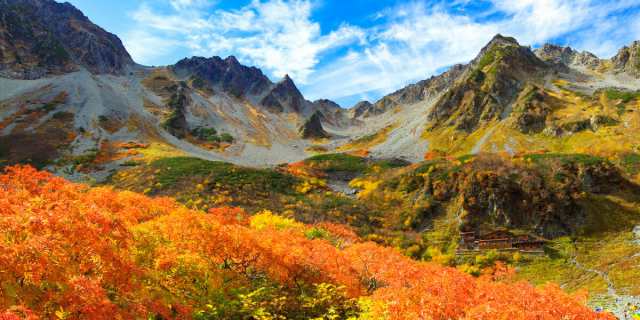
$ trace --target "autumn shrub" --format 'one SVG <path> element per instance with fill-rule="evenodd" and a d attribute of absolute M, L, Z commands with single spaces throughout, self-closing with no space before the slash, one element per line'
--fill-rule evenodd
<path fill-rule="evenodd" d="M 556 286 L 535 287 L 525 282 L 511 281 L 512 270 L 506 267 L 497 267 L 479 277 L 474 277 L 456 269 L 410 259 L 394 249 L 358 240 L 350 229 L 332 225 L 307 226 L 266 212 L 258 225 L 239 208 L 218 208 L 205 212 L 187 209 L 166 198 L 151 198 L 128 192 L 117 192 L 107 188 L 93 188 L 71 183 L 28 167 L 13 167 L 0 177 L 0 309 L 0 319 L 19 319 L 34 316 L 63 319 L 131 319 L 140 318 L 175 319 L 421 319 L 614 319 L 609 314 L 592 312 L 584 304 L 584 295 L 568 295 Z M 328 235 L 352 240 L 338 246 L 324 238 Z"/>

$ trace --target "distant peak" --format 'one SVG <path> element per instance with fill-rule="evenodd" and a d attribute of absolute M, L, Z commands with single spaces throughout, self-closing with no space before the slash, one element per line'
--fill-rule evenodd
<path fill-rule="evenodd" d="M 295 89 L 297 92 L 297 87 L 294 82 L 289 76 L 288 74 L 284 74 L 286 75 L 278 82 L 278 86 L 283 87 L 284 87 L 291 89 Z"/>
<path fill-rule="evenodd" d="M 520 45 L 517 40 L 513 37 L 503 36 L 504 35 L 497 33 L 492 39 L 489 43 L 489 45 L 494 44 L 502 44 L 515 45 L 519 46 Z"/>
<path fill-rule="evenodd" d="M 369 106 L 373 104 L 367 100 L 363 100 L 358 102 L 354 105 L 354 109 L 355 107 L 364 106 Z"/>
<path fill-rule="evenodd" d="M 236 57 L 232 55 L 228 56 L 225 60 L 225 62 L 232 64 L 240 64 Z"/>
<path fill-rule="evenodd" d="M 333 101 L 328 99 L 319 99 L 312 102 L 317 105 L 326 105 L 340 108 L 340 105 Z"/>

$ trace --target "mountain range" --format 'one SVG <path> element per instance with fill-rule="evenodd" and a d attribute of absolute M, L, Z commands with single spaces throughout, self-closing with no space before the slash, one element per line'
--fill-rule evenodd
<path fill-rule="evenodd" d="M 47 0 L 0 0 L 0 169 L 0 232 L 0 310 L 1 319 L 31 310 L 45 318 L 128 318 L 263 319 L 325 319 L 378 319 L 396 309 L 394 319 L 411 319 L 418 315 L 442 319 L 476 319 L 483 309 L 487 318 L 609 319 L 628 316 L 630 304 L 640 304 L 640 61 L 640 41 L 633 42 L 609 59 L 550 43 L 533 49 L 508 36 L 495 35 L 469 63 L 450 66 L 445 72 L 407 86 L 374 101 L 362 101 L 346 108 L 328 99 L 308 101 L 288 74 L 274 82 L 258 68 L 242 65 L 236 57 L 189 57 L 167 66 L 143 66 L 134 61 L 118 37 L 97 26 L 71 4 Z M 120 272 L 125 265 L 142 272 L 134 276 Z M 587 307 L 581 294 L 564 294 L 588 288 Z M 353 297 L 340 293 L 351 285 L 359 293 Z M 126 264 L 108 264 L 118 255 Z M 596 306 L 608 309 L 612 314 L 592 311 Z M 232 254 L 217 261 L 220 252 Z"/>
<path fill-rule="evenodd" d="M 534 50 L 520 44 L 513 38 L 497 35 L 467 64 L 453 66 L 441 74 L 405 87 L 374 102 L 363 101 L 345 110 L 330 100 L 307 101 L 288 75 L 274 84 L 260 69 L 241 65 L 235 57 L 190 57 L 164 68 L 137 65 L 117 37 L 97 26 L 72 5 L 48 0 L 0 0 L 0 154 L 8 164 L 25 161 L 63 171 L 69 159 L 99 155 L 103 158 L 123 153 L 120 146 L 132 142 L 165 146 L 171 150 L 210 160 L 220 160 L 248 166 L 265 166 L 298 161 L 318 153 L 349 152 L 367 155 L 374 158 L 400 158 L 410 161 L 421 161 L 427 152 L 455 155 L 484 152 L 506 152 L 512 154 L 534 150 L 573 152 L 588 150 L 616 152 L 640 147 L 632 137 L 640 128 L 640 115 L 636 105 L 640 87 L 640 41 L 623 48 L 611 59 L 601 59 L 590 53 L 549 44 Z M 106 172 L 130 160 L 125 156 L 106 160 L 102 169 Z"/>

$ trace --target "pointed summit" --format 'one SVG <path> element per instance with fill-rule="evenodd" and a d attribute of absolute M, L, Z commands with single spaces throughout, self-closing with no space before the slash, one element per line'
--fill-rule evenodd
<path fill-rule="evenodd" d="M 323 117 L 322 113 L 316 111 L 299 129 L 300 134 L 303 139 L 317 139 L 326 138 L 330 136 L 323 128 L 321 121 Z"/>
<path fill-rule="evenodd" d="M 261 104 L 272 109 L 282 112 L 288 109 L 296 112 L 300 112 L 306 100 L 304 98 L 302 94 L 287 73 L 283 79 L 279 81 L 267 96 L 262 99 Z"/>
<path fill-rule="evenodd" d="M 540 77 L 550 70 L 549 65 L 536 57 L 529 47 L 520 46 L 515 39 L 498 34 L 484 47 L 480 53 L 471 63 L 460 80 L 452 87 L 437 101 L 429 115 L 433 126 L 445 125 L 452 126 L 461 131 L 472 132 L 483 122 L 499 119 L 505 114 L 509 112 L 509 107 L 516 98 L 526 83 Z"/>
<path fill-rule="evenodd" d="M 277 84 L 279 86 L 285 87 L 292 90 L 298 91 L 297 87 L 294 82 L 287 73 Z"/>
<path fill-rule="evenodd" d="M 227 64 L 231 66 L 236 65 L 240 65 L 240 64 L 236 57 L 232 55 L 230 55 L 224 60 Z"/>
<path fill-rule="evenodd" d="M 486 46 L 487 47 L 497 44 L 502 45 L 513 45 L 520 46 L 520 45 L 517 40 L 513 37 L 504 36 L 498 32 Z"/>

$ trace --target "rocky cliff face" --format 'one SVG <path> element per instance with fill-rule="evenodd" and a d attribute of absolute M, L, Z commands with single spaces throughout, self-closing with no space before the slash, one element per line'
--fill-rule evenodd
<path fill-rule="evenodd" d="M 273 110 L 280 112 L 287 111 L 291 111 L 299 113 L 303 111 L 303 109 L 308 102 L 304 98 L 292 80 L 287 74 L 283 79 L 276 84 L 260 102 L 263 105 Z"/>
<path fill-rule="evenodd" d="M 621 49 L 611 60 L 614 70 L 618 72 L 624 72 L 636 77 L 640 77 L 640 41 L 634 41 L 630 46 L 626 46 Z"/>
<path fill-rule="evenodd" d="M 306 101 L 291 78 L 287 75 L 280 81 L 276 83 L 271 82 L 267 76 L 258 68 L 245 66 L 239 63 L 235 57 L 231 56 L 224 59 L 217 57 L 206 58 L 198 57 L 184 59 L 169 68 L 180 77 L 190 79 L 199 86 L 209 87 L 214 91 L 222 91 L 231 95 L 260 105 L 272 112 L 302 112 L 310 102 Z"/>
<path fill-rule="evenodd" d="M 197 57 L 187 58 L 180 61 L 170 68 L 178 75 L 190 78 L 196 82 L 205 82 L 202 84 L 211 86 L 215 89 L 224 91 L 238 97 L 244 97 L 252 95 L 258 95 L 269 88 L 272 84 L 270 80 L 264 75 L 260 69 L 253 67 L 247 67 L 239 63 L 235 57 L 231 56 L 224 59 L 217 57 L 206 58 L 202 57 Z"/>
<path fill-rule="evenodd" d="M 119 39 L 114 35 L 95 25 L 77 9 L 68 3 L 58 3 L 52 0 L 0 0 L 0 46 L 2 53 L 0 57 L 0 75 L 11 78 L 26 79 L 38 78 L 46 75 L 66 73 L 83 67 L 94 73 L 104 73 L 121 74 L 127 65 L 134 63 Z"/>
<path fill-rule="evenodd" d="M 313 139 L 328 138 L 329 135 L 323 128 L 321 120 L 323 116 L 318 110 L 299 128 L 300 134 L 303 139 Z"/>
<path fill-rule="evenodd" d="M 542 60 L 550 63 L 568 66 L 580 66 L 595 70 L 597 68 L 602 66 L 602 62 L 598 57 L 587 51 L 579 52 L 569 47 L 564 47 L 551 44 L 545 44 L 544 46 L 535 50 L 534 53 Z"/>

